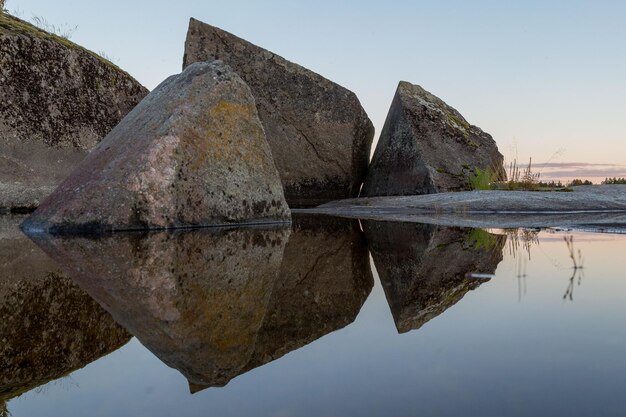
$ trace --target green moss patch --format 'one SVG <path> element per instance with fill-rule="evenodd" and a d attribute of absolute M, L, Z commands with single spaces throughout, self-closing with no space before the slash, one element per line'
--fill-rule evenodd
<path fill-rule="evenodd" d="M 0 35 L 19 35 L 52 41 L 62 45 L 67 48 L 74 49 L 84 52 L 92 56 L 105 65 L 125 74 L 131 76 L 111 62 L 97 54 L 65 38 L 41 29 L 30 23 L 5 13 L 0 13 Z"/>

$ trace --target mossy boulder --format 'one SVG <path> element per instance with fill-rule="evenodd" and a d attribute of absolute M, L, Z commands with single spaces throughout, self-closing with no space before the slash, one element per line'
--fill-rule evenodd
<path fill-rule="evenodd" d="M 460 113 L 437 97 L 417 85 L 402 81 L 399 84 L 369 168 L 366 180 L 361 193 L 361 197 L 415 195 L 466 190 L 470 189 L 470 180 L 476 173 L 477 168 L 490 173 L 494 180 L 503 180 L 506 176 L 503 165 L 503 159 L 493 138 L 479 128 L 470 124 Z"/>
<path fill-rule="evenodd" d="M 251 88 L 283 185 L 287 202 L 292 207 L 314 206 L 332 200 L 353 197 L 357 197 L 366 173 L 374 130 L 373 126 L 355 94 L 347 89 L 305 68 L 225 31 L 191 18 L 185 44 L 183 67 L 199 61 L 221 60 L 232 67 Z"/>
<path fill-rule="evenodd" d="M 285 201 L 281 184 L 250 90 L 240 77 L 221 61 L 197 63 L 188 67 L 180 74 L 171 76 L 157 87 L 110 132 L 107 136 L 81 163 L 78 167 L 39 207 L 23 225 L 25 230 L 58 233 L 106 232 L 118 230 L 156 229 L 196 226 L 253 223 L 290 222 L 290 211 Z"/>
<path fill-rule="evenodd" d="M 34 208 L 71 172 L 86 155 L 149 91 L 128 74 L 98 55 L 79 46 L 64 38 L 42 30 L 26 22 L 5 13 L 0 13 L 0 117 L 0 208 Z"/>

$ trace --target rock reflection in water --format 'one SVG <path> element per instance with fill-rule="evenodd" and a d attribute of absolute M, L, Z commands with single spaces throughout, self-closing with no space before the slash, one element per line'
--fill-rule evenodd
<path fill-rule="evenodd" d="M 242 372 L 253 352 L 258 332 L 263 321 L 274 283 L 278 274 L 290 229 L 286 227 L 271 228 L 207 229 L 169 233 L 163 232 L 144 234 L 116 234 L 96 239 L 80 237 L 48 237 L 40 243 L 51 256 L 61 264 L 71 277 L 163 362 L 181 372 L 188 380 L 192 392 L 211 386 L 221 386 Z"/>
<path fill-rule="evenodd" d="M 467 277 L 471 273 L 494 273 L 497 266 L 502 259 L 506 237 L 494 235 L 479 229 L 464 229 L 412 223 L 373 221 L 362 221 L 370 250 L 398 331 L 402 333 L 418 328 L 439 315 L 456 303 L 469 291 L 481 285 L 486 279 Z"/>
<path fill-rule="evenodd" d="M 41 237 L 37 242 L 94 298 L 163 362 L 179 371 L 188 379 L 191 392 L 214 386 L 223 386 L 236 376 L 275 359 L 353 321 L 371 290 L 373 282 L 367 254 L 367 247 L 357 222 L 340 220 L 316 220 L 296 219 L 293 228 L 256 228 L 208 229 L 170 233 L 118 234 L 96 239 L 80 237 Z"/>
<path fill-rule="evenodd" d="M 23 216 L 0 216 L 0 404 L 14 397 L 50 381 L 64 376 L 119 348 L 130 340 L 130 334 L 120 326 L 90 297 L 60 271 L 58 266 L 24 235 L 20 232 L 18 225 L 23 220 Z"/>
<path fill-rule="evenodd" d="M 294 216 L 293 230 L 285 250 L 279 276 L 275 284 L 267 313 L 259 335 L 250 369 L 282 356 L 354 321 L 373 287 L 373 278 L 370 267 L 367 245 L 357 221 L 320 216 Z"/>

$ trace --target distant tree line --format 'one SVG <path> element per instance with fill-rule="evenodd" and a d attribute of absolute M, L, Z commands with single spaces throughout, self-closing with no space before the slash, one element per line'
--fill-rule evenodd
<path fill-rule="evenodd" d="M 610 185 L 613 184 L 626 184 L 626 178 L 618 178 L 614 177 L 612 178 L 607 178 L 601 183 L 604 184 Z"/>
<path fill-rule="evenodd" d="M 565 184 L 560 181 L 539 181 L 537 184 L 538 187 L 543 188 L 563 188 L 575 186 L 588 185 L 593 185 L 593 182 L 589 180 L 575 179 Z"/>
<path fill-rule="evenodd" d="M 571 181 L 569 185 L 572 186 L 589 185 L 593 185 L 593 182 L 592 182 L 588 180 L 575 179 Z"/>

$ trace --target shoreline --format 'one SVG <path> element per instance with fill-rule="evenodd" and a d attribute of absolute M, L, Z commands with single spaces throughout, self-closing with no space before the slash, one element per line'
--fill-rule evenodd
<path fill-rule="evenodd" d="M 359 198 L 335 201 L 311 209 L 292 209 L 293 214 L 317 214 L 373 220 L 426 223 L 445 226 L 475 227 L 482 228 L 561 228 L 601 232 L 626 233 L 626 185 L 595 185 L 575 187 L 573 192 L 495 191 L 475 191 L 406 196 Z"/>

